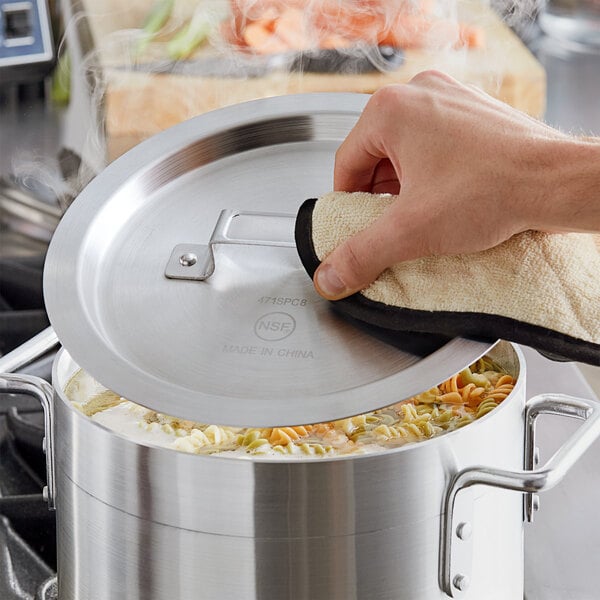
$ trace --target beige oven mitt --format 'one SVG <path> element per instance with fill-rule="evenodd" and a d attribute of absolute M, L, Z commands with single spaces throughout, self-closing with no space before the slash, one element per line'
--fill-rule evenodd
<path fill-rule="evenodd" d="M 574 360 L 600 366 L 600 254 L 597 236 L 589 234 L 551 234 L 529 231 L 514 236 L 495 248 L 467 255 L 429 257 L 397 264 L 385 270 L 374 283 L 359 293 L 334 303 L 337 310 L 352 318 L 383 330 L 493 339 L 501 338 L 534 347 L 547 356 L 559 360 Z M 296 244 L 302 263 L 311 277 L 324 257 L 347 238 L 370 225 L 396 198 L 392 196 L 363 193 L 333 192 L 315 200 L 307 200 L 300 208 L 296 222 Z"/>

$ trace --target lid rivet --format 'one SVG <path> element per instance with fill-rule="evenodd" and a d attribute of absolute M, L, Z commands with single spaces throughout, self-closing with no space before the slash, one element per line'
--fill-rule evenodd
<path fill-rule="evenodd" d="M 187 253 L 180 256 L 179 261 L 182 266 L 187 267 L 193 266 L 197 261 L 197 256 L 193 253 Z"/>

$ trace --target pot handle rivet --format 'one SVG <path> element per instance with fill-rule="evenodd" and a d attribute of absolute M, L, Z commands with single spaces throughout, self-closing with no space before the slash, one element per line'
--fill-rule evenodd
<path fill-rule="evenodd" d="M 453 579 L 453 583 L 454 587 L 460 591 L 465 591 L 469 587 L 470 581 L 469 577 L 461 574 L 457 574 Z"/>
<path fill-rule="evenodd" d="M 472 531 L 472 525 L 468 522 L 462 522 L 458 524 L 456 530 L 456 534 L 459 539 L 463 540 L 467 540 L 471 537 Z"/>
<path fill-rule="evenodd" d="M 184 254 L 180 256 L 179 261 L 180 265 L 184 267 L 190 267 L 197 263 L 197 256 L 193 253 L 189 252 Z"/>

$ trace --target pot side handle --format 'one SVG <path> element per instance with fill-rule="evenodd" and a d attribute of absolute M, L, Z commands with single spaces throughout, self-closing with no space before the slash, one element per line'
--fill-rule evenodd
<path fill-rule="evenodd" d="M 6 354 L 0 358 L 0 373 L 11 373 L 25 366 L 44 355 L 59 344 L 58 337 L 52 327 L 48 327 L 32 338 Z"/>
<path fill-rule="evenodd" d="M 53 388 L 47 381 L 37 377 L 14 374 L 0 374 L 0 392 L 4 393 L 28 395 L 37 399 L 43 406 L 45 435 L 43 449 L 46 455 L 47 486 L 43 491 L 50 509 L 55 509 L 55 497 L 56 489 L 54 463 L 53 459 L 54 445 Z"/>
<path fill-rule="evenodd" d="M 441 536 L 440 561 L 440 587 L 449 597 L 460 598 L 467 591 L 469 580 L 467 570 L 471 555 L 463 548 L 465 523 L 455 524 L 455 501 L 459 492 L 475 485 L 487 485 L 526 493 L 525 504 L 526 519 L 531 522 L 538 492 L 549 490 L 561 481 L 568 471 L 600 435 L 600 402 L 558 394 L 541 394 L 530 399 L 525 406 L 525 471 L 510 471 L 482 466 L 470 467 L 455 474 L 451 480 L 445 497 Z M 535 432 L 536 418 L 542 414 L 550 414 L 577 418 L 585 421 L 542 467 L 535 469 L 537 458 L 535 442 Z"/>

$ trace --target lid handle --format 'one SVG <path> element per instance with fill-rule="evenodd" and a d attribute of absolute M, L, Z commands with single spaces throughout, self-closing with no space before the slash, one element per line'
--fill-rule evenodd
<path fill-rule="evenodd" d="M 240 211 L 229 209 L 223 209 L 219 216 L 208 244 L 182 244 L 175 246 L 171 254 L 165 270 L 165 277 L 172 279 L 197 280 L 202 281 L 208 279 L 215 271 L 214 248 L 216 244 L 256 245 L 264 246 L 295 247 L 294 234 L 295 215 L 284 213 Z"/>

